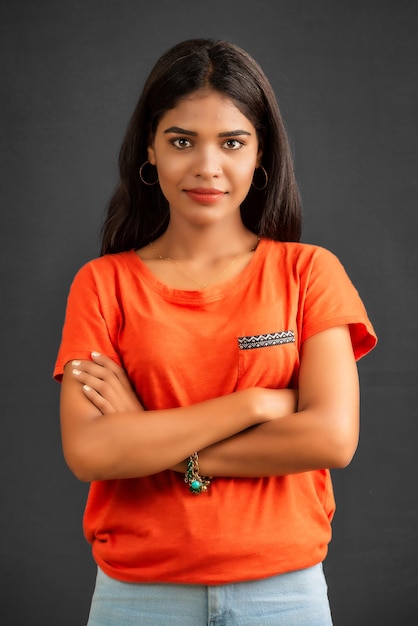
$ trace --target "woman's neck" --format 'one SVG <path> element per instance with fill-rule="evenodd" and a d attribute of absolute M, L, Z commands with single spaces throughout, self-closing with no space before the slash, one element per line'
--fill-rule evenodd
<path fill-rule="evenodd" d="M 250 231 L 240 222 L 237 228 L 176 228 L 171 223 L 162 236 L 136 252 L 142 260 L 159 280 L 166 285 L 173 288 L 188 290 L 204 289 L 239 275 L 249 263 L 260 239 L 254 233 Z"/>
<path fill-rule="evenodd" d="M 241 223 L 236 228 L 230 229 L 213 227 L 209 228 L 177 228 L 170 223 L 166 231 L 154 244 L 158 249 L 161 256 L 181 260 L 191 259 L 202 262 L 211 262 L 249 250 L 257 244 L 257 236 L 249 230 Z"/>

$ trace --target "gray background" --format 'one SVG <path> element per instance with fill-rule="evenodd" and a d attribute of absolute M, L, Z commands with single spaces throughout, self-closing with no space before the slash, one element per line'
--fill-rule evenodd
<path fill-rule="evenodd" d="M 348 469 L 333 473 L 338 506 L 326 570 L 336 626 L 413 625 L 418 615 L 417 529 L 418 505 L 417 480 L 417 248 L 416 244 L 417 130 L 417 55 L 418 3 L 411 0 L 371 1 L 200 0 L 109 1 L 0 1 L 1 91 L 1 363 L 1 502 L 0 529 L 1 613 L 4 625 L 72 626 L 85 623 L 95 572 L 89 549 L 82 536 L 81 522 L 87 487 L 72 477 L 61 456 L 58 418 L 58 386 L 51 379 L 70 281 L 81 264 L 98 254 L 99 232 L 105 205 L 115 183 L 117 152 L 145 76 L 159 55 L 175 42 L 196 35 L 230 39 L 248 50 L 261 63 L 276 90 L 292 141 L 305 210 L 304 240 L 326 246 L 339 256 L 362 296 L 381 340 L 377 349 L 360 364 L 362 384 L 362 433 L 358 453 Z"/>

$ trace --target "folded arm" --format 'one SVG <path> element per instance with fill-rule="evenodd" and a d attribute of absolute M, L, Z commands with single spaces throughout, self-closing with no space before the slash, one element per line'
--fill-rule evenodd
<path fill-rule="evenodd" d="M 145 411 L 136 396 L 123 370 L 108 358 L 92 353 L 92 361 L 74 361 L 67 364 L 63 376 L 60 407 L 63 450 L 68 465 L 79 479 L 86 481 L 136 477 L 153 474 L 176 465 L 195 451 L 202 449 L 255 425 L 285 413 L 286 395 L 273 390 L 249 389 L 190 406 L 164 410 Z"/>
<path fill-rule="evenodd" d="M 299 394 L 291 390 L 249 389 L 187 407 L 153 411 L 145 411 L 133 391 L 124 371 L 104 356 L 93 356 L 93 361 L 80 361 L 78 367 L 67 363 L 63 379 L 61 398 L 61 426 L 64 452 L 68 465 L 81 480 L 99 480 L 147 475 L 170 468 L 180 472 L 185 470 L 184 459 L 199 449 L 201 474 L 214 476 L 251 477 L 288 474 L 322 468 L 343 467 L 349 463 L 357 447 L 359 419 L 359 401 L 358 378 L 348 327 L 342 326 L 325 331 L 310 338 L 303 344 L 299 381 Z"/>
<path fill-rule="evenodd" d="M 316 469 L 345 467 L 351 460 L 358 444 L 359 424 L 359 391 L 358 376 L 348 326 L 340 326 L 317 334 L 307 340 L 302 349 L 299 382 L 298 411 L 260 425 L 215 444 L 199 453 L 201 474 L 213 476 L 248 477 L 291 474 Z M 182 470 L 182 466 L 176 466 L 178 471 Z"/>

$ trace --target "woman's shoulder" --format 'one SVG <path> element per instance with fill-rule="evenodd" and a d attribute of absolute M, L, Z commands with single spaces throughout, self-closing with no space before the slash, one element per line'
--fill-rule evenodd
<path fill-rule="evenodd" d="M 338 259 L 333 252 L 319 245 L 301 242 L 292 242 L 274 241 L 269 239 L 265 239 L 264 242 L 266 254 L 269 258 L 274 257 L 278 257 L 282 262 L 286 261 L 290 263 L 311 263 L 318 259 L 323 259 L 325 263 L 327 260 L 331 261 Z"/>
<path fill-rule="evenodd" d="M 117 253 L 107 254 L 97 257 L 91 259 L 82 265 L 78 271 L 78 273 L 99 273 L 106 272 L 112 269 L 117 270 L 123 270 L 131 266 L 136 255 L 134 250 L 125 251 Z"/>
<path fill-rule="evenodd" d="M 108 284 L 122 281 L 127 278 L 132 274 L 137 256 L 134 250 L 122 252 L 111 254 L 107 254 L 92 259 L 83 264 L 76 273 L 73 280 L 73 284 L 82 283 Z"/>

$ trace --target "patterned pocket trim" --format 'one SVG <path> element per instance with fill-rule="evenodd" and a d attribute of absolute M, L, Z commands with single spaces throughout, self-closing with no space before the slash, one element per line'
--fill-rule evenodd
<path fill-rule="evenodd" d="M 291 343 L 295 343 L 295 335 L 293 330 L 286 330 L 284 331 L 257 335 L 238 337 L 239 350 L 246 350 L 285 344 Z"/>

